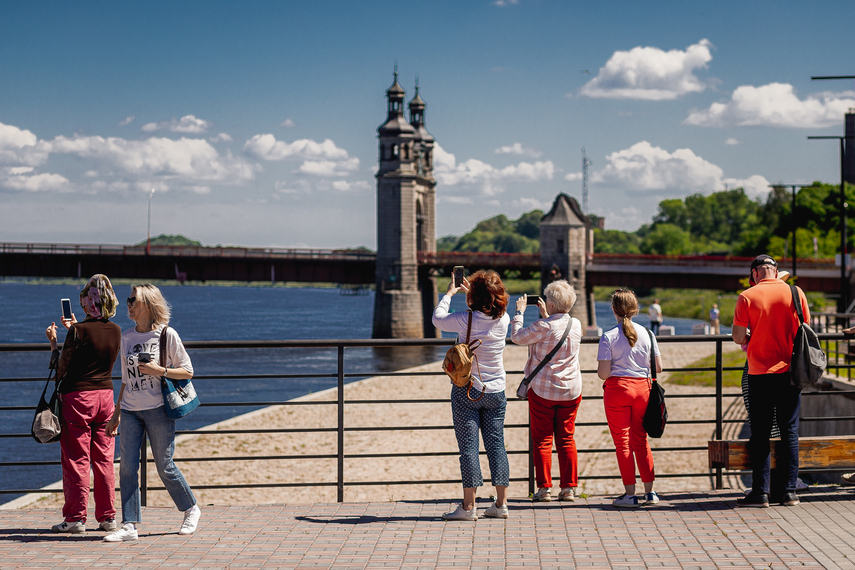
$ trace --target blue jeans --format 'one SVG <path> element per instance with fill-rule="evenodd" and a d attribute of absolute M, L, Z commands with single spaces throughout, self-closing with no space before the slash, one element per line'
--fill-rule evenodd
<path fill-rule="evenodd" d="M 752 489 L 756 492 L 770 493 L 770 436 L 774 420 L 777 419 L 781 440 L 782 452 L 776 455 L 776 468 L 780 475 L 782 489 L 771 489 L 774 494 L 786 492 L 795 492 L 799 466 L 799 436 L 800 390 L 790 384 L 791 375 L 788 371 L 783 373 L 748 376 L 749 419 L 751 431 L 748 447 L 752 468 Z"/>
<path fill-rule="evenodd" d="M 141 510 L 139 480 L 140 451 L 147 431 L 154 461 L 159 475 L 177 508 L 181 511 L 185 511 L 193 507 L 196 503 L 195 497 L 183 476 L 173 461 L 175 442 L 175 421 L 167 417 L 164 405 L 153 409 L 137 411 L 121 410 L 121 436 L 120 485 L 122 508 L 122 523 L 141 523 Z"/>
<path fill-rule="evenodd" d="M 480 467 L 479 448 L 479 428 L 483 439 L 491 473 L 491 478 L 493 486 L 509 486 L 509 464 L 504 442 L 504 421 L 507 402 L 504 392 L 489 393 L 477 402 L 470 401 L 466 395 L 466 388 L 452 386 L 451 403 L 454 427 L 460 454 L 460 464 L 463 488 L 472 488 L 482 486 L 484 482 Z M 480 394 L 474 387 L 470 393 L 476 399 Z"/>

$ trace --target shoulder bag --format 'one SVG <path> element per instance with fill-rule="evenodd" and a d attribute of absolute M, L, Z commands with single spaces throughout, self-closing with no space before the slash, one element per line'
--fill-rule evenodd
<path fill-rule="evenodd" d="M 800 323 L 795 335 L 790 368 L 791 372 L 791 384 L 801 390 L 807 388 L 814 387 L 824 373 L 827 363 L 827 358 L 820 345 L 817 335 L 805 321 L 799 295 L 796 286 L 790 286 L 796 313 Z"/>
<path fill-rule="evenodd" d="M 471 398 L 470 393 L 473 384 L 472 379 L 472 366 L 473 362 L 477 365 L 480 378 L 480 367 L 477 362 L 477 357 L 474 351 L 481 344 L 481 340 L 477 339 L 470 342 L 471 330 L 473 315 L 470 309 L 468 316 L 468 322 L 465 342 L 453 345 L 447 352 L 443 362 L 442 367 L 445 372 L 457 387 L 467 387 L 467 397 L 472 401 L 479 401 L 484 395 L 483 390 L 479 397 L 475 399 Z"/>
<path fill-rule="evenodd" d="M 570 318 L 559 343 L 553 348 L 527 377 L 524 377 L 517 389 L 516 394 L 517 398 L 523 400 L 527 400 L 527 392 L 530 384 L 533 379 L 554 356 L 566 340 L 573 323 L 573 317 Z"/>
<path fill-rule="evenodd" d="M 652 332 L 648 329 L 647 331 L 651 341 L 650 357 L 651 373 L 652 379 L 648 405 L 643 420 L 643 426 L 648 435 L 653 438 L 658 438 L 662 437 L 668 418 L 668 414 L 665 401 L 665 392 L 657 380 L 654 345 Z"/>
<path fill-rule="evenodd" d="M 56 385 L 52 395 L 49 400 L 45 400 L 46 393 L 56 367 L 56 358 L 52 356 L 47 382 L 37 405 L 31 429 L 31 436 L 39 443 L 51 443 L 59 441 L 61 434 L 61 403 L 59 397 L 60 391 L 60 387 L 62 379 L 60 378 Z"/>
<path fill-rule="evenodd" d="M 190 380 L 178 380 L 172 379 L 162 376 L 161 381 L 162 392 L 167 416 L 171 419 L 179 419 L 184 417 L 196 408 L 200 402 L 193 385 Z M 166 355 L 166 345 L 167 341 L 166 332 L 169 327 L 165 326 L 160 333 L 159 362 L 162 366 L 166 367 L 167 360 Z"/>

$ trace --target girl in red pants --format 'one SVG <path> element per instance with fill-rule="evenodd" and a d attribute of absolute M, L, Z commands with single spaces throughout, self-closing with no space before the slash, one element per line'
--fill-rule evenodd
<path fill-rule="evenodd" d="M 604 333 L 600 341 L 598 351 L 598 376 L 604 380 L 604 404 L 607 421 L 616 449 L 617 458 L 625 493 L 611 503 L 617 507 L 637 508 L 641 505 L 658 504 L 658 495 L 653 491 L 654 467 L 651 450 L 642 424 L 648 402 L 651 384 L 651 350 L 654 356 L 657 373 L 662 371 L 662 363 L 658 345 L 645 328 L 633 322 L 632 317 L 638 313 L 638 302 L 633 292 L 625 289 L 617 289 L 612 297 L 612 307 L 618 326 Z M 644 495 L 640 500 L 635 493 L 636 481 L 635 477 L 636 463 L 644 486 Z"/>

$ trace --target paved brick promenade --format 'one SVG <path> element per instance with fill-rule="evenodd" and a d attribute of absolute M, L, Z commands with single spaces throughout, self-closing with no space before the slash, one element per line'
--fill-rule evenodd
<path fill-rule="evenodd" d="M 527 500 L 510 501 L 511 516 L 508 520 L 480 519 L 475 523 L 444 523 L 439 517 L 449 502 L 408 502 L 206 507 L 196 536 L 179 537 L 180 512 L 164 508 L 146 508 L 138 542 L 110 544 L 102 541 L 103 532 L 90 530 L 86 535 L 54 535 L 48 528 L 61 520 L 55 510 L 0 510 L 0 568 L 55 568 L 126 567 L 133 568 L 519 568 L 724 568 L 855 568 L 855 493 L 836 487 L 815 487 L 802 494 L 801 506 L 763 509 L 733 509 L 734 492 L 665 495 L 659 507 L 627 511 L 613 509 L 605 496 L 578 500 L 574 503 L 532 503 Z"/>

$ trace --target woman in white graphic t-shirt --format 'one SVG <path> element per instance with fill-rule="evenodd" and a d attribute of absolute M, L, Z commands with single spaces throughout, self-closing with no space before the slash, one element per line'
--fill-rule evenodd
<path fill-rule="evenodd" d="M 175 421 L 167 417 L 161 389 L 161 377 L 183 380 L 193 378 L 192 364 L 177 333 L 171 327 L 166 330 L 166 362 L 159 362 L 161 331 L 169 324 L 170 308 L 158 288 L 150 284 L 132 286 L 131 296 L 127 300 L 129 317 L 136 325 L 123 332 L 119 357 L 122 362 L 122 384 L 115 412 L 106 428 L 108 433 L 116 436 L 120 422 L 122 426 L 121 438 L 120 485 L 122 508 L 122 526 L 103 540 L 110 542 L 138 540 L 136 525 L 141 522 L 141 508 L 138 475 L 141 448 L 147 432 L 158 473 L 177 508 L 185 514 L 178 534 L 192 534 L 195 530 L 201 513 L 191 489 L 173 460 L 175 441 Z"/>

